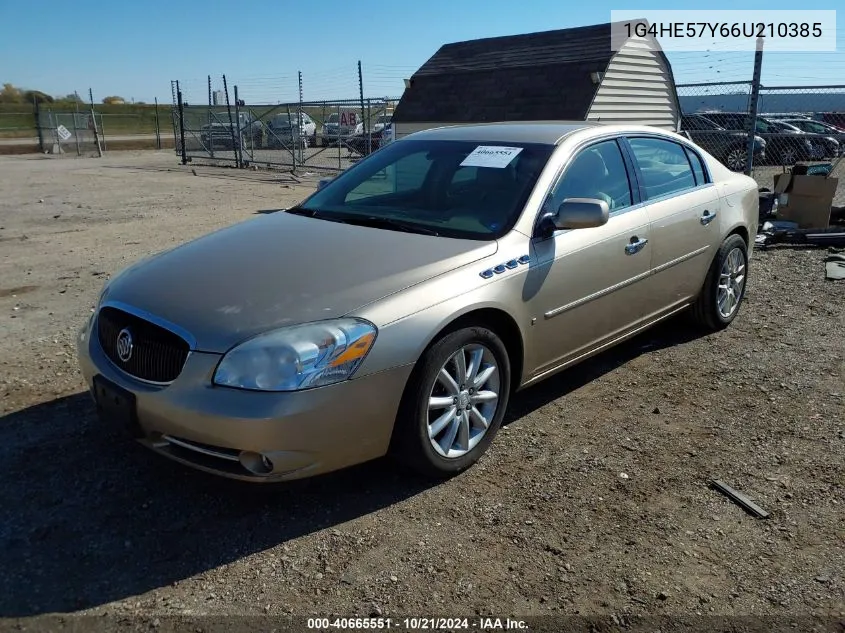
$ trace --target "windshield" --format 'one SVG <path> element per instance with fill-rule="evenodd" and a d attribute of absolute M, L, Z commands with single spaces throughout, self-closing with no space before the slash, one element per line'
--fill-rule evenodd
<path fill-rule="evenodd" d="M 382 124 L 389 124 L 391 121 L 392 117 L 390 115 L 384 116 L 386 115 L 378 116 L 377 123 Z"/>
<path fill-rule="evenodd" d="M 407 140 L 391 144 L 364 159 L 304 201 L 299 207 L 325 219 L 357 217 L 397 220 L 408 226 L 417 225 L 422 233 L 434 231 L 441 236 L 483 240 L 497 239 L 509 231 L 517 219 L 554 147 L 550 145 L 536 144 L 488 142 Z"/>
<path fill-rule="evenodd" d="M 335 113 L 334 114 L 330 114 L 327 120 L 328 123 L 337 123 L 339 119 L 339 115 Z"/>

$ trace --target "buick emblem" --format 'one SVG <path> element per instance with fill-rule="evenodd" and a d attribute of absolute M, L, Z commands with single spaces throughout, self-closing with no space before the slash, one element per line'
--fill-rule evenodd
<path fill-rule="evenodd" d="M 124 328 L 119 332 L 116 343 L 116 350 L 118 358 L 125 363 L 130 360 L 133 352 L 133 341 L 131 333 L 128 328 Z"/>

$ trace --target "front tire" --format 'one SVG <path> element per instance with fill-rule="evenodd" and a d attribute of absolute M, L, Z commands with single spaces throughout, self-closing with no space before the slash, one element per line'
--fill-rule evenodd
<path fill-rule="evenodd" d="M 741 236 L 735 234 L 728 237 L 722 244 L 711 266 L 700 294 L 692 308 L 691 315 L 698 326 L 710 331 L 716 331 L 726 328 L 736 317 L 744 297 L 747 283 L 748 261 L 747 245 Z"/>
<path fill-rule="evenodd" d="M 511 381 L 509 356 L 503 342 L 494 332 L 482 327 L 468 327 L 447 334 L 428 349 L 417 364 L 404 394 L 394 429 L 391 452 L 395 458 L 424 476 L 440 478 L 452 476 L 469 468 L 485 453 L 500 427 L 508 403 Z"/>

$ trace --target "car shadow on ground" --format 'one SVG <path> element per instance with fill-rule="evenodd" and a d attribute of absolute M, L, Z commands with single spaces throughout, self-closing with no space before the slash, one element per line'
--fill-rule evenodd
<path fill-rule="evenodd" d="M 215 568 L 291 540 L 345 522 L 408 499 L 436 485 L 399 470 L 385 459 L 317 478 L 271 486 L 252 485 L 222 479 L 187 469 L 152 453 L 105 426 L 95 416 L 88 394 L 80 393 L 0 417 L 0 456 L 4 471 L 0 488 L 0 569 L 0 617 L 22 617 L 54 612 L 71 612 L 138 595 Z M 680 344 L 693 338 L 687 331 L 670 325 L 638 337 L 513 397 L 507 424 L 607 373 L 648 350 Z"/>

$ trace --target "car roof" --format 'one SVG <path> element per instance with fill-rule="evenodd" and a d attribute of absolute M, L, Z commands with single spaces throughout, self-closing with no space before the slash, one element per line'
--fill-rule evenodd
<path fill-rule="evenodd" d="M 421 131 L 413 134 L 415 140 L 456 140 L 479 141 L 503 143 L 514 142 L 550 144 L 556 144 L 564 137 L 575 131 L 601 125 L 597 123 L 578 121 L 562 121 L 558 122 L 539 121 L 535 122 L 505 122 L 470 124 L 439 127 Z"/>
<path fill-rule="evenodd" d="M 608 133 L 616 135 L 644 134 L 655 134 L 664 136 L 668 139 L 681 140 L 689 142 L 687 138 L 665 129 L 637 124 L 624 125 L 582 121 L 559 121 L 557 122 L 505 122 L 457 125 L 432 128 L 411 134 L 403 138 L 411 140 L 452 140 L 497 143 L 534 143 L 552 145 L 558 145 L 565 139 L 575 135 L 581 138 L 604 136 Z"/>

